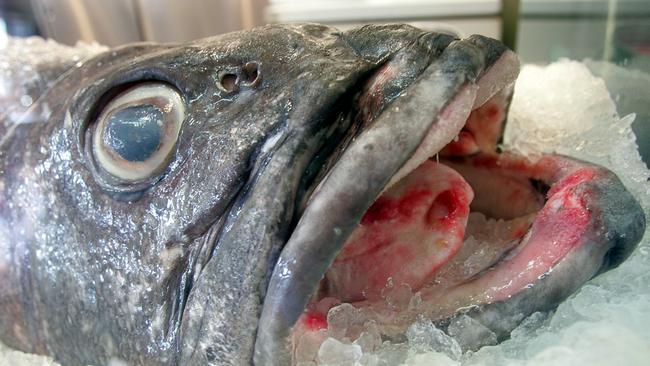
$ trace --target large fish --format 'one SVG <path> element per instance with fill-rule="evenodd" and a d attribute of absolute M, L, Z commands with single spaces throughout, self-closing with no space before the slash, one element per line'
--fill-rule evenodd
<path fill-rule="evenodd" d="M 503 339 L 529 313 L 552 308 L 596 274 L 621 263 L 639 241 L 646 223 L 640 207 L 614 174 L 601 167 L 554 155 L 526 158 L 496 153 L 511 89 L 519 68 L 516 56 L 496 40 L 474 35 L 463 40 L 402 25 L 364 26 L 344 33 L 318 24 L 269 26 L 178 45 L 139 44 L 110 50 L 83 61 L 40 66 L 48 82 L 30 88 L 34 102 L 20 119 L 8 105 L 0 115 L 0 335 L 4 343 L 23 351 L 50 355 L 65 365 L 103 364 L 114 358 L 141 365 L 286 364 L 292 362 L 299 332 L 325 326 L 323 299 L 338 299 L 369 311 L 387 336 L 401 332 L 408 315 L 427 315 L 443 328 L 461 314 L 471 317 Z M 421 303 L 405 310 L 387 307 L 381 292 L 388 282 L 420 292 Z M 481 230 L 487 232 L 480 241 L 467 239 Z"/>

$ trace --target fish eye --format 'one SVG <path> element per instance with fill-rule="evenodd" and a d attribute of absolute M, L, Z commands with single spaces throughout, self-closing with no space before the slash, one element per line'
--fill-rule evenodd
<path fill-rule="evenodd" d="M 167 84 L 158 82 L 148 82 L 131 87 L 111 100 L 100 113 L 96 123 L 92 141 L 93 153 L 98 164 L 103 170 L 122 181 L 133 182 L 142 181 L 159 173 L 167 166 L 177 141 L 184 118 L 185 108 L 182 98 L 176 90 Z"/>

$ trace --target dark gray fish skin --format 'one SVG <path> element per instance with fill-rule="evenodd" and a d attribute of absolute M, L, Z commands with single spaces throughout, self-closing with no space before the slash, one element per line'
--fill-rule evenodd
<path fill-rule="evenodd" d="M 4 137 L 0 148 L 2 179 L 0 202 L 0 293 L 2 341 L 24 351 L 51 355 L 65 365 L 103 364 L 116 357 L 133 364 L 250 364 L 267 279 L 279 252 L 286 241 L 296 216 L 297 198 L 317 182 L 302 175 L 313 160 L 326 160 L 318 155 L 331 137 L 338 141 L 352 123 L 349 104 L 364 79 L 392 55 L 410 47 L 424 67 L 452 40 L 451 36 L 430 34 L 407 26 L 368 27 L 346 34 L 318 25 L 273 26 L 202 40 L 182 46 L 147 44 L 123 47 L 97 56 L 70 72 L 39 98 L 34 108 L 47 104 L 51 113 L 46 120 L 13 126 Z M 128 184 L 106 177 L 88 151 L 89 130 L 102 104 L 124 86 L 156 79 L 177 88 L 186 104 L 186 117 L 170 166 L 160 175 L 144 183 Z M 241 75 L 243 66 L 251 62 L 259 64 L 259 82 L 228 93 L 217 86 L 223 73 Z M 382 40 L 374 47 L 363 39 L 372 35 Z M 417 45 L 416 39 L 428 37 L 432 42 Z M 406 86 L 409 75 L 399 81 Z"/>

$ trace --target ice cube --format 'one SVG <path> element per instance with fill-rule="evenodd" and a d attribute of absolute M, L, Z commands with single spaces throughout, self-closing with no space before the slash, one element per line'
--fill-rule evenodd
<path fill-rule="evenodd" d="M 360 333 L 364 323 L 365 319 L 362 312 L 349 303 L 344 303 L 330 309 L 327 314 L 328 329 L 330 336 L 343 340 L 344 338 L 353 339 L 357 337 Z"/>
<path fill-rule="evenodd" d="M 361 347 L 363 352 L 366 353 L 371 352 L 377 349 L 382 343 L 381 335 L 380 330 L 376 322 L 371 320 L 365 323 L 363 327 L 363 330 L 357 339 L 352 344 L 357 344 Z"/>
<path fill-rule="evenodd" d="M 361 347 L 355 344 L 346 344 L 341 342 L 334 338 L 329 337 L 321 345 L 318 351 L 317 360 L 320 364 L 335 365 L 353 365 L 355 362 L 360 360 L 363 354 Z"/>
<path fill-rule="evenodd" d="M 420 318 L 408 328 L 406 335 L 410 348 L 417 353 L 421 353 L 434 351 L 443 353 L 454 360 L 459 360 L 462 354 L 461 348 L 458 342 L 453 338 L 449 336 L 439 329 L 428 319 Z"/>
<path fill-rule="evenodd" d="M 484 346 L 493 345 L 497 344 L 497 338 L 496 334 L 479 322 L 469 316 L 463 314 L 454 318 L 449 325 L 447 331 L 450 336 L 457 341 L 463 350 L 468 350 L 475 351 Z"/>
<path fill-rule="evenodd" d="M 402 364 L 408 356 L 409 346 L 402 343 L 393 343 L 389 341 L 385 341 L 375 353 L 369 354 L 364 354 L 359 363 L 365 366 L 397 366 Z"/>
<path fill-rule="evenodd" d="M 544 325 L 548 319 L 549 314 L 545 312 L 535 312 L 522 321 L 520 325 L 511 332 L 511 338 L 522 338 L 531 336 Z"/>
<path fill-rule="evenodd" d="M 458 366 L 462 363 L 453 360 L 444 354 L 435 352 L 430 353 L 416 354 L 412 355 L 405 361 L 404 365 L 409 366 Z"/>
<path fill-rule="evenodd" d="M 328 333 L 326 329 L 322 329 L 315 332 L 304 332 L 300 337 L 296 337 L 295 344 L 295 351 L 294 355 L 297 362 L 308 362 L 315 361 L 318 352 L 322 344 L 328 337 Z"/>

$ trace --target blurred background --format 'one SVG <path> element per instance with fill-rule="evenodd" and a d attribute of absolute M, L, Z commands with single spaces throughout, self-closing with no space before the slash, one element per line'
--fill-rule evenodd
<path fill-rule="evenodd" d="M 343 29 L 366 23 L 406 22 L 427 29 L 451 33 L 461 36 L 478 33 L 500 39 L 518 53 L 523 62 L 546 63 L 565 57 L 580 60 L 587 58 L 595 61 L 589 64 L 594 73 L 604 78 L 617 101 L 620 115 L 637 112 L 634 130 L 640 138 L 641 151 L 648 163 L 650 156 L 650 88 L 647 77 L 650 72 L 650 0 L 182 0 L 0 0 L 0 35 L 21 36 L 39 35 L 72 46 L 78 41 L 93 42 L 111 46 L 140 41 L 180 42 L 276 22 L 315 22 L 333 25 Z M 631 76 L 624 80 L 607 65 L 597 61 L 609 61 L 627 70 L 641 73 L 642 77 Z"/>

